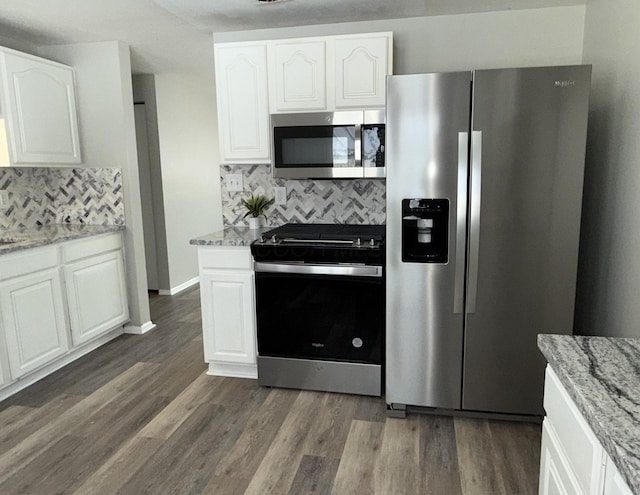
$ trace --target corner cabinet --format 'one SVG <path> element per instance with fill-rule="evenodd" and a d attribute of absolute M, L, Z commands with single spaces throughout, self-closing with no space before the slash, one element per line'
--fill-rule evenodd
<path fill-rule="evenodd" d="M 239 163 L 270 163 L 270 140 L 267 73 L 267 49 L 265 43 L 229 43 L 214 45 L 219 137 L 221 158 L 222 162 Z"/>
<path fill-rule="evenodd" d="M 0 71 L 2 75 L 2 112 L 5 119 L 6 130 L 12 164 L 76 164 L 81 162 L 73 68 L 68 66 L 0 47 Z"/>
<path fill-rule="evenodd" d="M 539 495 L 633 495 L 630 490 L 568 393 L 563 387 L 554 371 L 548 365 L 545 377 L 544 404 L 546 416 L 543 422 L 539 487 Z"/>
<path fill-rule="evenodd" d="M 256 333 L 253 262 L 249 246 L 198 246 L 204 351 L 204 357 L 209 366 L 208 374 L 212 375 L 257 378 L 256 353 Z"/>

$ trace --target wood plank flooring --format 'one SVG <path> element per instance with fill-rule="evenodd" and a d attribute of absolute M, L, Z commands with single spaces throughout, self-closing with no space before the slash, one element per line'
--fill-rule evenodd
<path fill-rule="evenodd" d="M 508 495 L 537 493 L 540 434 L 540 425 L 412 414 L 405 419 L 386 418 L 384 399 L 315 392 L 261 388 L 252 380 L 206 376 L 203 361 L 199 293 L 197 287 L 173 297 L 151 296 L 152 318 L 159 328 L 144 336 L 124 335 L 0 404 L 0 494 L 261 494 L 361 494 Z"/>

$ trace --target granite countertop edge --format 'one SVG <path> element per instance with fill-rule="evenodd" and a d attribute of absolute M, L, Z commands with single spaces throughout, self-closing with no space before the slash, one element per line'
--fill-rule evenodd
<path fill-rule="evenodd" d="M 640 365 L 640 339 L 560 335 L 538 335 L 538 346 L 609 456 L 633 492 L 640 494 Z"/>
<path fill-rule="evenodd" d="M 261 234 L 273 228 L 271 226 L 254 229 L 249 229 L 248 227 L 232 226 L 228 226 L 220 230 L 190 240 L 190 245 L 205 246 L 249 246 L 255 240 L 259 238 Z"/>
<path fill-rule="evenodd" d="M 25 250 L 71 240 L 94 236 L 113 232 L 122 231 L 127 228 L 123 225 L 104 225 L 64 224 L 49 224 L 40 226 L 23 228 L 11 230 L 3 230 L 0 234 L 0 255 L 13 253 Z"/>

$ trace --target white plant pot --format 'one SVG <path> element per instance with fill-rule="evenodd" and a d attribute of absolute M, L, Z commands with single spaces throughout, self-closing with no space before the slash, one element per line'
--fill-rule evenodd
<path fill-rule="evenodd" d="M 256 229 L 260 228 L 262 224 L 261 219 L 262 221 L 262 217 L 249 217 L 248 220 L 250 229 Z"/>

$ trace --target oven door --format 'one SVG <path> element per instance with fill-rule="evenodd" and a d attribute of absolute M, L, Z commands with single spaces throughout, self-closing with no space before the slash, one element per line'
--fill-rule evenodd
<path fill-rule="evenodd" d="M 382 266 L 319 265 L 275 263 L 255 263 L 258 354 L 262 356 L 374 364 L 381 365 L 384 334 L 384 292 Z"/>

